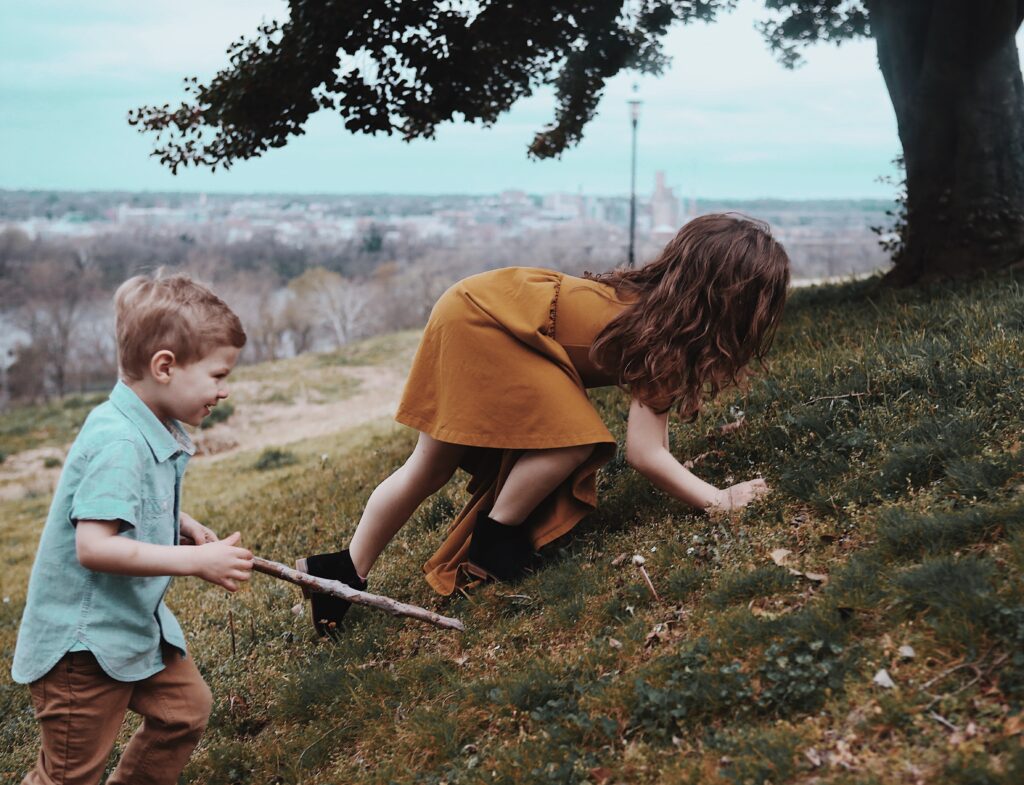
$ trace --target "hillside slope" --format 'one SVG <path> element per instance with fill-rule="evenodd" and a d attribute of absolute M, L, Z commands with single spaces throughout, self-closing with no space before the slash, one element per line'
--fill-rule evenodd
<path fill-rule="evenodd" d="M 372 589 L 461 617 L 469 630 L 462 636 L 355 608 L 340 643 L 320 642 L 290 610 L 298 591 L 262 575 L 232 598 L 198 581 L 177 580 L 170 599 L 215 696 L 214 716 L 184 780 L 197 783 L 774 783 L 1018 783 L 1024 780 L 1024 470 L 1024 277 L 1003 277 L 918 291 L 882 291 L 875 280 L 794 293 L 767 372 L 710 407 L 696 424 L 671 424 L 672 450 L 714 484 L 763 474 L 775 491 L 767 500 L 731 519 L 712 520 L 666 498 L 616 458 L 600 475 L 602 507 L 547 554 L 542 570 L 514 587 L 492 585 L 440 599 L 425 585 L 420 571 L 462 499 L 461 475 L 402 531 L 372 576 Z M 403 462 L 414 434 L 379 422 L 371 427 L 301 443 L 276 463 L 245 454 L 189 469 L 185 508 L 223 533 L 239 528 L 257 554 L 283 561 L 345 543 L 374 484 Z M 9 663 L 45 499 L 28 499 L 2 508 L 4 555 L 0 642 Z M 0 782 L 16 782 L 36 752 L 28 694 L 5 674 L 0 691 Z M 627 399 L 615 389 L 593 395 L 617 438 L 623 438 Z M 654 599 L 630 557 L 640 554 L 660 599 Z M 720 430 L 742 414 L 743 427 Z"/>

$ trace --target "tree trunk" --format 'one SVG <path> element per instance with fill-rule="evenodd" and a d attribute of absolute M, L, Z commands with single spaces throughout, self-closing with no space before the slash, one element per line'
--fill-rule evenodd
<path fill-rule="evenodd" d="M 899 285 L 1007 267 L 1024 260 L 1024 88 L 1014 35 L 1021 22 L 1021 0 L 985 0 L 976 4 L 957 0 L 867 0 L 881 70 L 895 110 L 906 165 L 907 199 L 903 247 L 896 255 L 890 279 Z"/>

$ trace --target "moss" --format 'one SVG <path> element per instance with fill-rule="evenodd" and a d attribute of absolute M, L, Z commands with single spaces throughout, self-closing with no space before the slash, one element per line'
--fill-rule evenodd
<path fill-rule="evenodd" d="M 745 602 L 752 599 L 770 596 L 790 588 L 795 582 L 795 577 L 784 569 L 776 566 L 764 566 L 753 570 L 733 572 L 720 577 L 717 588 L 709 596 L 708 601 L 711 606 L 720 609 L 739 602 Z"/>

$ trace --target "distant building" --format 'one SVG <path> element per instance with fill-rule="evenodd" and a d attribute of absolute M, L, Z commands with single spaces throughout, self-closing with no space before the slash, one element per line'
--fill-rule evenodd
<path fill-rule="evenodd" d="M 499 203 L 504 206 L 509 207 L 532 207 L 532 202 L 526 192 L 519 190 L 504 190 L 499 196 Z"/>
<path fill-rule="evenodd" d="M 544 195 L 542 203 L 545 217 L 556 222 L 582 219 L 586 217 L 584 196 L 577 194 L 558 192 Z"/>
<path fill-rule="evenodd" d="M 680 222 L 680 204 L 672 190 L 665 185 L 665 175 L 663 171 L 657 171 L 655 188 L 650 201 L 652 232 L 657 239 L 668 239 L 677 233 Z"/>

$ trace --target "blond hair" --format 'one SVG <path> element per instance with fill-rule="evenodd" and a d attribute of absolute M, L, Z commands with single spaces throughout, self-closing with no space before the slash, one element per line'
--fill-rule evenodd
<path fill-rule="evenodd" d="M 209 289 L 185 274 L 163 276 L 159 270 L 154 276 L 139 275 L 126 280 L 114 294 L 118 359 L 121 373 L 131 379 L 141 379 L 153 355 L 160 350 L 170 350 L 175 356 L 176 362 L 185 365 L 199 360 L 219 346 L 244 347 L 246 335 L 239 319 L 229 306 Z"/>

